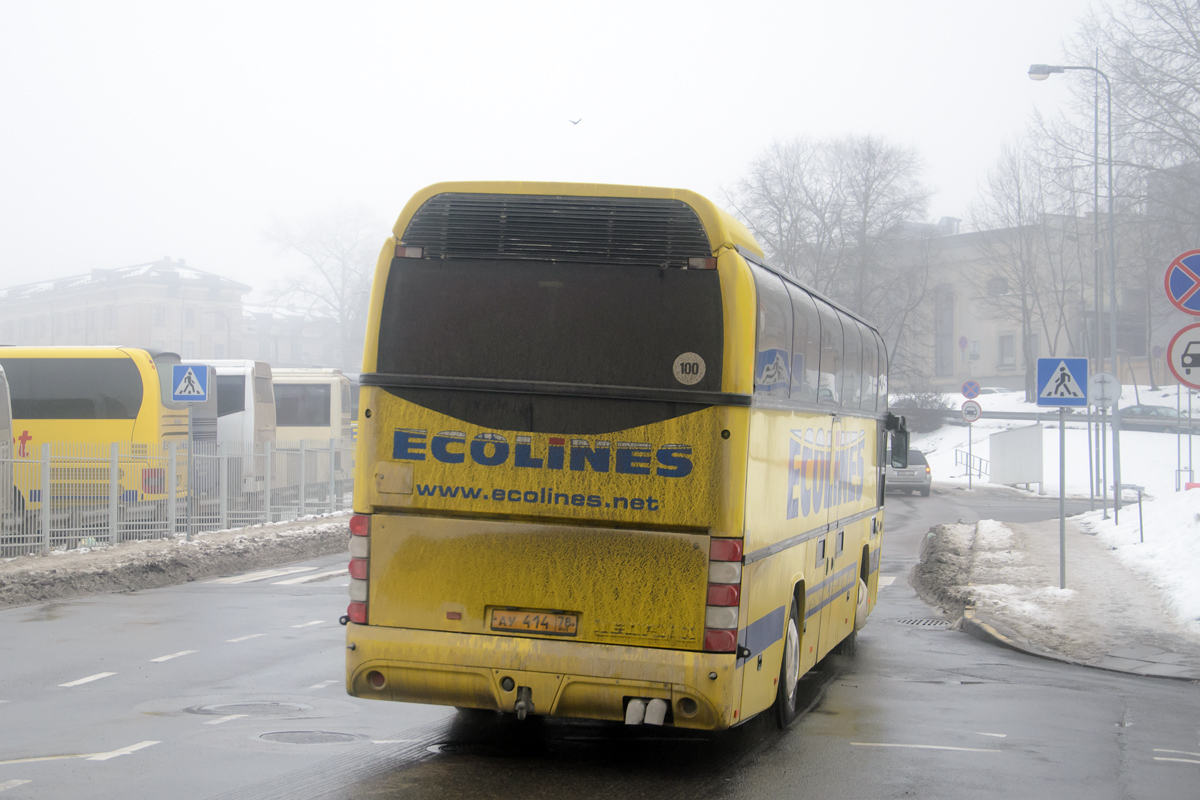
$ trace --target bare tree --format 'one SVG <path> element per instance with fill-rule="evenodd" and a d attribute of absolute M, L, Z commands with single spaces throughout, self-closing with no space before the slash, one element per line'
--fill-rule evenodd
<path fill-rule="evenodd" d="M 880 326 L 895 353 L 905 339 L 907 325 L 926 294 L 931 254 L 927 245 L 908 242 L 928 235 L 928 229 L 915 224 L 924 216 L 930 192 L 919 181 L 922 164 L 915 151 L 868 136 L 850 136 L 816 142 L 803 138 L 784 143 L 775 142 L 753 161 L 747 175 L 724 197 L 763 246 L 769 261 L 819 292 L 833 298 Z"/>
<path fill-rule="evenodd" d="M 285 279 L 275 290 L 276 302 L 289 302 L 315 315 L 331 318 L 338 323 L 340 368 L 356 372 L 361 362 L 369 294 L 380 244 L 389 229 L 363 208 L 340 208 L 321 215 L 298 221 L 277 223 L 265 233 L 281 250 L 299 256 L 303 265 L 301 270 Z"/>
<path fill-rule="evenodd" d="M 1050 215 L 1052 193 L 1047 166 L 1016 142 L 1005 146 L 993 170 L 988 175 L 980 197 L 971 207 L 972 226 L 985 234 L 979 238 L 983 265 L 976 278 L 978 292 L 989 298 L 989 306 L 997 317 L 1010 319 L 1020 325 L 1022 354 L 1026 370 L 1024 382 L 1027 400 L 1032 401 L 1036 394 L 1036 352 L 1033 346 L 1036 332 L 1045 334 L 1051 354 L 1057 354 L 1060 337 L 1065 336 L 1071 348 L 1069 322 L 1077 288 L 1074 276 L 1078 273 L 1076 260 L 1070 254 L 1069 241 L 1079 242 L 1075 214 Z"/>

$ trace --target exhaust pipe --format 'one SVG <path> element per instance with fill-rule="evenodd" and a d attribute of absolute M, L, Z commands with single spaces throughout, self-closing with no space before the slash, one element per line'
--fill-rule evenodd
<path fill-rule="evenodd" d="M 517 692 L 517 698 L 514 707 L 518 720 L 523 721 L 528 714 L 534 713 L 534 704 L 532 698 L 532 691 L 530 687 L 518 687 Z"/>
<path fill-rule="evenodd" d="M 626 708 L 625 725 L 639 725 L 643 723 L 646 715 L 646 703 L 645 699 L 631 698 Z"/>

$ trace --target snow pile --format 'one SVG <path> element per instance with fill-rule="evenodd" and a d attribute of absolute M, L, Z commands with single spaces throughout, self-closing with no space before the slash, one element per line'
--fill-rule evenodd
<path fill-rule="evenodd" d="M 70 551 L 52 551 L 49 557 L 26 556 L 0 561 L 0 609 L 97 593 L 150 589 L 295 562 L 346 551 L 348 547 L 348 516 L 346 512 L 325 517 L 311 517 L 232 530 L 201 533 L 190 541 L 180 538 L 129 541 L 110 546 L 88 547 Z"/>
<path fill-rule="evenodd" d="M 1140 644 L 1175 653 L 1200 665 L 1200 625 L 1182 625 L 1168 612 L 1171 602 L 1144 576 L 1116 560 L 1105 541 L 1068 522 L 1066 545 L 1066 589 L 1059 588 L 1060 548 L 1058 520 L 1015 526 L 987 520 L 972 526 L 963 524 L 939 526 L 929 532 L 920 559 L 910 574 L 910 581 L 924 600 L 941 607 L 953 617 L 961 617 L 967 608 L 973 608 L 976 618 L 1027 648 L 1085 662 L 1099 663 L 1121 649 Z M 1198 561 L 1191 561 L 1191 574 L 1195 577 Z M 1190 518 L 1195 522 L 1195 512 L 1189 507 Z"/>
<path fill-rule="evenodd" d="M 1122 564 L 1143 578 L 1163 599 L 1165 605 L 1175 619 L 1200 634 L 1200 489 L 1170 494 L 1142 503 L 1142 532 L 1139 534 L 1139 516 L 1137 503 L 1122 506 L 1119 527 L 1110 512 L 1110 519 L 1104 521 L 1102 511 L 1090 512 L 1074 518 L 1088 531 L 1096 534 L 1101 541 L 1112 549 L 1112 555 Z"/>

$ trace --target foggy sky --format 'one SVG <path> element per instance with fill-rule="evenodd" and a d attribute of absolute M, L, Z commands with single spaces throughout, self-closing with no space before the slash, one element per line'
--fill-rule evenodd
<path fill-rule="evenodd" d="M 1001 3 L 870 0 L 837 2 L 369 3 L 240 2 L 236 3 L 0 2 L 0 287 L 169 257 L 264 288 L 293 263 L 263 239 L 271 222 L 316 215 L 338 206 L 363 206 L 381 219 L 380 243 L 411 193 L 431 182 L 468 179 L 555 180 L 678 186 L 718 199 L 771 140 L 872 133 L 919 149 L 927 164 L 926 179 L 936 190 L 929 217 L 961 216 L 1004 141 L 1023 130 L 1036 104 L 1047 115 L 1061 112 L 1071 75 L 1036 84 L 1024 76 L 1030 62 L 1058 62 L 1087 0 L 1007 0 Z"/>

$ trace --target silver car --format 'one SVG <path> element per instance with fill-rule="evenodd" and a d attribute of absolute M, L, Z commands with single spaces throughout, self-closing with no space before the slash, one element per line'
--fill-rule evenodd
<path fill-rule="evenodd" d="M 931 471 L 925 456 L 921 451 L 910 448 L 909 452 L 908 467 L 904 469 L 895 469 L 891 466 L 890 453 L 886 463 L 885 478 L 885 490 L 906 492 L 919 491 L 922 496 L 929 496 L 931 489 Z"/>

